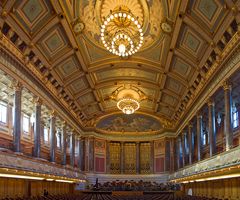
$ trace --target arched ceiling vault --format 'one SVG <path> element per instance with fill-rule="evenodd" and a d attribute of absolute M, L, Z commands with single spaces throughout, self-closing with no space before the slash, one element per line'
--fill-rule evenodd
<path fill-rule="evenodd" d="M 237 24 L 239 24 L 239 1 L 199 0 L 194 1 L 180 0 L 103 0 L 35 1 L 31 0 L 15 1 L 2 1 L 0 25 L 3 31 L 16 33 L 19 44 L 23 41 L 28 51 L 23 53 L 33 62 L 45 81 L 51 82 L 58 92 L 57 98 L 61 98 L 69 104 L 71 109 L 84 127 L 90 127 L 95 126 L 95 122 L 106 115 L 117 112 L 116 102 L 108 98 L 119 86 L 138 87 L 149 99 L 141 102 L 140 113 L 151 115 L 167 123 L 174 129 L 194 100 L 199 87 L 203 87 L 205 80 L 213 77 L 207 77 L 208 71 L 216 60 L 220 58 L 226 44 L 237 31 Z M 109 9 L 118 6 L 119 2 L 130 7 L 131 11 L 139 16 L 139 20 L 143 22 L 144 36 L 144 44 L 142 49 L 134 55 L 127 58 L 122 58 L 113 55 L 104 49 L 100 41 L 100 25 L 101 19 Z M 14 33 L 10 38 L 14 37 Z"/>

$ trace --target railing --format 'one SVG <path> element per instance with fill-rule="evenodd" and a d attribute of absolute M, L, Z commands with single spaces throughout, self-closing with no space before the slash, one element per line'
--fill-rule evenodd
<path fill-rule="evenodd" d="M 223 168 L 229 167 L 240 164 L 240 146 L 239 146 L 230 150 L 216 155 L 212 157 L 198 162 L 189 166 L 187 166 L 169 175 L 169 179 L 172 180 L 185 177 L 196 174 L 209 171 L 216 170 Z"/>
<path fill-rule="evenodd" d="M 43 174 L 46 174 L 59 176 L 78 179 L 85 179 L 85 175 L 83 175 L 79 169 L 68 166 L 64 167 L 60 165 L 55 163 L 51 163 L 48 161 L 43 159 L 33 158 L 24 155 L 11 153 L 4 152 L 0 152 L 0 160 L 1 160 L 0 164 L 0 168 L 6 168 L 22 170 L 35 172 Z"/>

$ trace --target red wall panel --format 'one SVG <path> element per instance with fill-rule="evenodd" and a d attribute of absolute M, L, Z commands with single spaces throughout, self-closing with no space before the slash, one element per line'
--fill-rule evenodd
<path fill-rule="evenodd" d="M 105 172 L 105 158 L 97 157 L 95 159 L 95 171 L 98 172 Z"/>
<path fill-rule="evenodd" d="M 164 172 L 164 158 L 162 157 L 158 157 L 160 158 L 156 158 L 155 161 L 156 165 L 155 166 L 155 171 L 158 172 Z"/>

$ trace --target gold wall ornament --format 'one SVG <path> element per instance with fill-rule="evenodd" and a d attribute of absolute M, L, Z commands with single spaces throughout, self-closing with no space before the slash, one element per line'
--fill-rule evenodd
<path fill-rule="evenodd" d="M 78 19 L 72 23 L 72 27 L 75 34 L 77 35 L 82 33 L 85 27 L 85 24 L 79 19 Z"/>
<path fill-rule="evenodd" d="M 142 24 L 138 21 L 138 17 L 133 15 L 129 8 L 128 8 L 124 6 L 120 6 L 111 11 L 110 11 L 109 15 L 105 17 L 101 26 L 100 34 L 102 42 L 102 43 L 107 50 L 112 53 L 119 56 L 123 57 L 131 55 L 137 52 L 141 47 L 143 43 L 143 33 Z"/>
<path fill-rule="evenodd" d="M 149 142 L 147 143 L 140 143 L 140 173 L 143 174 L 147 174 L 151 173 L 150 165 L 151 161 L 151 147 Z"/>
<path fill-rule="evenodd" d="M 120 168 L 120 143 L 109 143 L 110 161 L 110 173 L 115 174 L 119 174 L 121 169 Z"/>
<path fill-rule="evenodd" d="M 125 157 L 124 164 L 124 172 L 127 174 L 135 174 L 136 172 L 136 143 L 125 143 L 124 150 L 124 159 Z"/>
<path fill-rule="evenodd" d="M 172 29 L 171 25 L 166 22 L 162 22 L 164 23 L 161 23 L 161 28 L 164 32 L 169 33 L 173 32 L 172 31 Z"/>

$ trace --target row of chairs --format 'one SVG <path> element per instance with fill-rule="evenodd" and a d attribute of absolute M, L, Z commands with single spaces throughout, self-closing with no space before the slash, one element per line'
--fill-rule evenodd
<path fill-rule="evenodd" d="M 165 194 L 147 194 L 140 196 L 126 196 L 116 195 L 100 193 L 84 193 L 82 194 L 77 194 L 79 195 L 73 194 L 53 195 L 40 196 L 34 197 L 25 197 L 21 198 L 19 197 L 14 199 L 12 198 L 7 198 L 1 200 L 174 200 L 174 199 L 173 195 L 167 193 Z M 221 199 L 215 198 L 211 198 L 195 196 L 183 196 L 181 197 L 177 197 L 176 200 L 223 200 Z M 223 199 L 226 200 L 228 199 Z"/>
<path fill-rule="evenodd" d="M 33 197 L 15 198 L 17 199 L 10 198 L 6 198 L 1 200 L 172 200 L 174 199 L 172 195 L 168 194 L 148 194 L 140 196 L 120 196 L 122 195 L 115 196 L 110 194 L 92 193 L 84 193 L 82 194 L 76 195 L 72 194 L 56 195 L 50 195 Z"/>
<path fill-rule="evenodd" d="M 186 196 L 179 197 L 175 200 L 222 200 L 222 199 L 216 198 L 201 197 L 197 196 L 190 196 L 188 195 Z M 226 199 L 224 199 L 224 200 L 228 200 Z"/>

